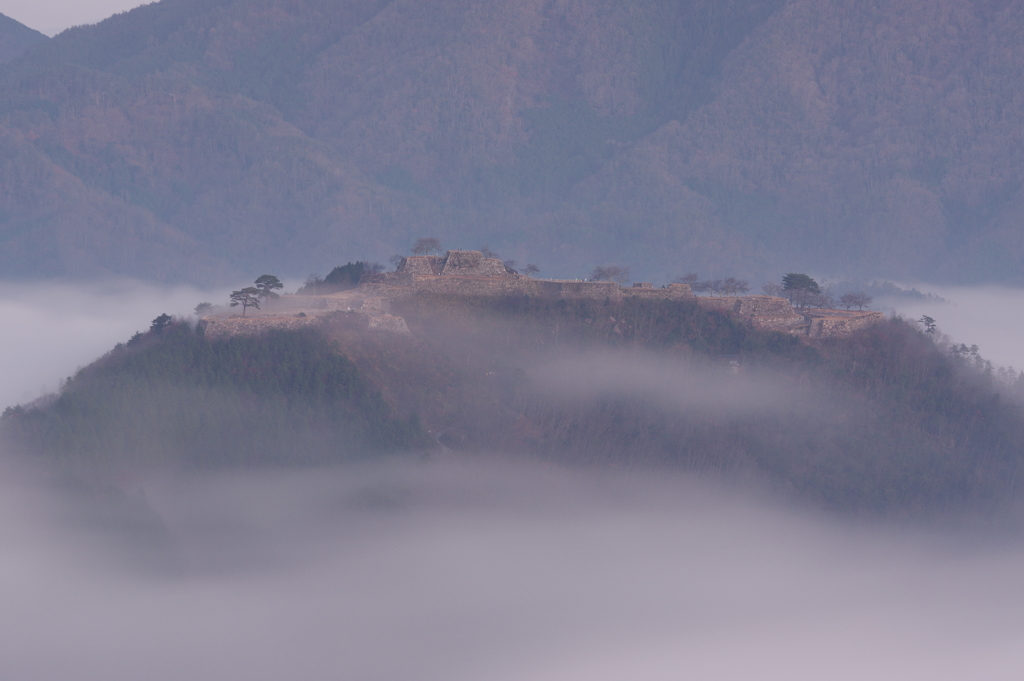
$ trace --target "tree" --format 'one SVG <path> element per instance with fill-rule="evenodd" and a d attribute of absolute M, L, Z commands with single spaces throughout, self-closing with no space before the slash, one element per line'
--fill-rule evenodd
<path fill-rule="evenodd" d="M 782 281 L 784 294 L 794 303 L 800 308 L 807 307 L 812 301 L 812 296 L 816 295 L 821 293 L 820 287 L 815 280 L 805 274 L 799 273 L 789 273 L 784 276 Z"/>
<path fill-rule="evenodd" d="M 150 332 L 158 334 L 162 334 L 165 329 L 172 323 L 172 317 L 165 313 L 159 316 L 152 321 L 150 329 Z"/>
<path fill-rule="evenodd" d="M 609 266 L 600 266 L 596 267 L 591 274 L 590 281 L 614 281 L 620 284 L 624 283 L 629 280 L 630 274 L 629 267 L 621 267 L 613 265 Z"/>
<path fill-rule="evenodd" d="M 317 295 L 318 289 L 323 284 L 323 280 L 319 274 L 314 273 L 309 275 L 305 281 L 303 286 L 297 291 L 297 295 Z"/>
<path fill-rule="evenodd" d="M 256 287 L 259 292 L 258 296 L 269 302 L 271 300 L 279 297 L 275 290 L 283 289 L 283 284 L 276 276 L 265 274 L 258 277 L 255 281 Z"/>
<path fill-rule="evenodd" d="M 925 333 L 933 335 L 937 332 L 936 321 L 929 316 L 925 315 L 918 321 L 925 326 Z M 978 351 L 978 346 L 972 346 L 973 351 L 976 356 Z M 961 347 L 967 347 L 962 345 Z"/>
<path fill-rule="evenodd" d="M 699 275 L 695 273 L 689 273 L 684 275 L 675 277 L 672 281 L 672 283 L 679 283 L 686 284 L 691 286 L 691 288 L 695 286 L 699 280 Z"/>
<path fill-rule="evenodd" d="M 819 293 L 810 295 L 808 299 L 808 305 L 822 309 L 831 309 L 836 306 L 836 302 L 832 294 L 830 289 L 827 288 L 820 291 Z"/>
<path fill-rule="evenodd" d="M 212 312 L 213 308 L 212 304 L 208 302 L 202 302 L 193 309 L 195 313 L 198 317 L 202 317 Z"/>
<path fill-rule="evenodd" d="M 515 268 L 516 262 L 512 259 L 506 259 L 503 263 L 507 273 L 510 274 L 516 274 L 519 272 Z"/>
<path fill-rule="evenodd" d="M 248 307 L 253 307 L 260 310 L 259 299 L 260 290 L 255 287 L 247 287 L 237 291 L 233 291 L 230 295 L 230 306 L 235 307 L 241 305 L 243 308 L 243 318 Z"/>
<path fill-rule="evenodd" d="M 740 280 L 730 277 L 723 280 L 721 285 L 721 289 L 726 296 L 731 296 L 747 292 L 750 288 L 749 283 L 744 280 Z"/>
<path fill-rule="evenodd" d="M 768 282 L 762 286 L 762 290 L 765 295 L 776 297 L 781 297 L 783 294 L 782 286 L 778 283 L 774 282 Z"/>
<path fill-rule="evenodd" d="M 429 238 L 420 238 L 413 245 L 411 250 L 414 255 L 428 255 L 433 251 L 441 251 L 441 242 L 436 238 L 431 237 Z"/>
<path fill-rule="evenodd" d="M 872 302 L 873 298 L 862 292 L 852 292 L 842 295 L 839 302 L 848 310 L 853 306 L 857 306 L 859 311 Z"/>
<path fill-rule="evenodd" d="M 484 245 L 479 249 L 482 254 L 486 258 L 493 258 L 500 259 L 500 256 L 486 245 Z"/>
<path fill-rule="evenodd" d="M 524 267 L 523 272 L 527 277 L 531 277 L 532 275 L 537 274 L 541 270 L 534 264 L 528 264 Z"/>

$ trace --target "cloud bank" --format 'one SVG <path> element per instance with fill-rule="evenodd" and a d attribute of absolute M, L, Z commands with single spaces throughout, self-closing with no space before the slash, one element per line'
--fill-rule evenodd
<path fill-rule="evenodd" d="M 0 653 L 8 679 L 246 679 L 316 678 L 505 681 L 660 679 L 1016 679 L 1022 664 L 1024 552 L 1018 542 L 973 542 L 888 529 L 851 527 L 754 502 L 674 476 L 584 474 L 538 466 L 476 460 L 269 474 L 164 479 L 147 482 L 144 494 L 166 527 L 181 569 L 171 574 L 137 569 L 125 544 L 114 552 L 108 531 L 74 532 L 48 492 L 5 489 L 0 525 Z"/>

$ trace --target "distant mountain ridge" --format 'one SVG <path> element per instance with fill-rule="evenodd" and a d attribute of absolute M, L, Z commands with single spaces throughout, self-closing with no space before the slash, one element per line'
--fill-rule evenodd
<path fill-rule="evenodd" d="M 0 64 L 4 64 L 20 56 L 29 48 L 46 42 L 50 39 L 41 33 L 24 25 L 19 22 L 0 13 Z"/>
<path fill-rule="evenodd" d="M 165 0 L 63 34 L 0 71 L 0 268 L 10 276 L 87 276 L 110 272 L 163 280 L 218 281 L 259 270 L 301 275 L 354 259 L 383 260 L 421 236 L 435 236 L 451 247 L 492 246 L 505 257 L 537 263 L 552 276 L 584 276 L 597 264 L 617 263 L 650 281 L 686 273 L 776 278 L 783 271 L 955 281 L 1020 281 L 1024 270 L 1024 102 L 1016 95 L 1024 65 L 1024 9 L 1008 2 L 781 0 L 493 1 Z"/>

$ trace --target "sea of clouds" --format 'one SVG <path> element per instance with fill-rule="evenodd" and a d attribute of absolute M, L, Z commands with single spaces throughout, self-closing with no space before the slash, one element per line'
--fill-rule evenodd
<path fill-rule="evenodd" d="M 155 473 L 130 481 L 93 481 L 85 491 L 13 460 L 0 463 L 0 653 L 4 680 L 258 680 L 294 679 L 531 681 L 819 679 L 1017 680 L 1024 665 L 1024 549 L 1020 537 L 863 524 L 785 508 L 763 497 L 662 471 L 594 471 L 469 455 L 318 470 L 205 474 Z M 4 404 L 31 399 L 161 314 L 183 314 L 216 295 L 186 288 L 165 290 L 124 281 L 99 287 L 6 285 L 0 352 Z M 1024 309 L 1024 294 L 1002 290 L 1001 314 L 960 319 L 950 311 L 976 307 L 946 290 L 953 305 L 928 308 L 944 330 L 998 361 L 1024 366 L 1008 343 L 1005 357 L 997 349 L 1007 316 Z M 616 377 L 614 367 L 593 379 L 598 390 Z"/>

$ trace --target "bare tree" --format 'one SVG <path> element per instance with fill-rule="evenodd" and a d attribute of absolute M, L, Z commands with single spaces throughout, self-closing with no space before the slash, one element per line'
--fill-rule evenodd
<path fill-rule="evenodd" d="M 485 258 L 495 258 L 500 259 L 500 255 L 491 249 L 486 244 L 479 249 L 482 254 Z"/>
<path fill-rule="evenodd" d="M 622 267 L 612 265 L 608 266 L 601 266 L 595 267 L 590 277 L 591 281 L 614 281 L 620 284 L 624 283 L 629 280 L 630 274 L 629 267 Z"/>
<path fill-rule="evenodd" d="M 303 286 L 296 292 L 301 295 L 309 295 L 310 291 L 313 296 L 317 295 L 318 288 L 324 283 L 322 277 L 318 274 L 314 273 L 309 275 L 305 281 Z"/>
<path fill-rule="evenodd" d="M 515 268 L 516 262 L 512 259 L 508 259 L 503 262 L 506 271 L 510 274 L 516 274 L 519 272 Z"/>
<path fill-rule="evenodd" d="M 762 286 L 762 290 L 765 295 L 776 297 L 782 297 L 783 292 L 783 288 L 781 284 L 774 282 L 768 282 Z"/>
<path fill-rule="evenodd" d="M 699 275 L 695 273 L 689 273 L 684 275 L 675 277 L 672 281 L 672 283 L 677 283 L 686 284 L 691 286 L 691 289 L 699 280 Z"/>
<path fill-rule="evenodd" d="M 721 288 L 723 293 L 728 296 L 732 296 L 749 291 L 750 287 L 748 282 L 730 277 L 722 280 Z"/>
<path fill-rule="evenodd" d="M 522 271 L 527 277 L 531 277 L 532 275 L 536 274 L 541 270 L 534 264 L 527 264 Z"/>
<path fill-rule="evenodd" d="M 421 238 L 416 241 L 412 247 L 412 253 L 415 255 L 429 255 L 432 251 L 441 251 L 441 242 L 436 238 L 431 237 L 429 238 Z"/>
<path fill-rule="evenodd" d="M 835 299 L 830 290 L 827 288 L 815 294 L 811 294 L 808 299 L 808 305 L 822 309 L 833 309 L 836 305 Z"/>
<path fill-rule="evenodd" d="M 840 303 L 848 310 L 853 306 L 857 306 L 858 310 L 862 310 L 873 301 L 872 297 L 862 292 L 851 292 L 843 295 L 840 299 Z"/>

